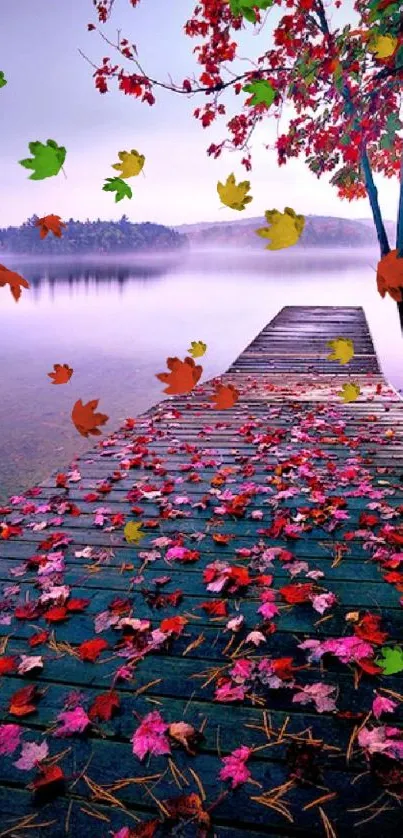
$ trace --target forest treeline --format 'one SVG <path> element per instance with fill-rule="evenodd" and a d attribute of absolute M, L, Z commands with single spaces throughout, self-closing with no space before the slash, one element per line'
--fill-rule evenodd
<path fill-rule="evenodd" d="M 37 216 L 33 216 L 20 226 L 0 229 L 0 253 L 53 254 L 111 253 L 128 251 L 171 250 L 183 247 L 187 242 L 187 238 L 167 226 L 151 223 L 131 223 L 125 215 L 118 221 L 87 220 L 83 222 L 70 219 L 65 222 L 66 226 L 60 239 L 51 233 L 41 240 L 38 226 L 36 226 Z"/>

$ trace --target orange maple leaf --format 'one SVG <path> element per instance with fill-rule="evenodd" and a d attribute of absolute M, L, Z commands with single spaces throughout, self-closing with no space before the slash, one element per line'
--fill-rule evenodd
<path fill-rule="evenodd" d="M 90 400 L 85 406 L 80 398 L 75 404 L 71 416 L 72 420 L 75 426 L 81 435 L 87 438 L 89 434 L 96 435 L 101 435 L 101 431 L 96 426 L 105 424 L 109 418 L 109 416 L 99 413 L 94 412 L 98 405 L 99 399 Z"/>
<path fill-rule="evenodd" d="M 5 266 L 0 264 L 0 287 L 4 286 L 8 283 L 10 285 L 10 289 L 15 301 L 18 301 L 21 295 L 21 287 L 27 288 L 31 287 L 28 281 L 16 272 L 11 271 Z"/>
<path fill-rule="evenodd" d="M 47 236 L 49 232 L 52 232 L 56 237 L 60 238 L 62 235 L 62 227 L 66 229 L 67 225 L 61 221 L 61 217 L 53 214 L 49 214 L 39 219 L 38 218 L 34 225 L 40 228 L 40 238 L 43 239 Z"/>
<path fill-rule="evenodd" d="M 229 384 L 230 385 L 217 384 L 215 394 L 211 397 L 211 401 L 215 401 L 215 409 L 221 410 L 230 408 L 238 401 L 240 393 L 233 385 Z"/>
<path fill-rule="evenodd" d="M 68 364 L 54 364 L 54 372 L 46 374 L 51 378 L 53 378 L 52 384 L 60 384 L 67 383 L 70 379 L 74 371 L 73 369 L 68 366 Z"/>
<path fill-rule="evenodd" d="M 155 375 L 159 380 L 168 385 L 165 389 L 164 392 L 170 395 L 189 393 L 197 383 L 201 376 L 203 371 L 202 366 L 196 366 L 192 357 L 186 357 L 182 362 L 178 357 L 167 358 L 167 366 L 170 371 L 169 373 L 161 373 Z"/>
<path fill-rule="evenodd" d="M 384 298 L 387 291 L 396 302 L 402 302 L 403 274 L 403 258 L 399 258 L 397 249 L 391 251 L 386 255 L 382 257 L 377 266 L 377 286 L 379 294 Z"/>

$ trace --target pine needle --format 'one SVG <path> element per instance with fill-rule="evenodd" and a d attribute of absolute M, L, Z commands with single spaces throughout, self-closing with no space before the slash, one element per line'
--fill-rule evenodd
<path fill-rule="evenodd" d="M 323 809 L 319 806 L 319 811 L 322 821 L 325 830 L 326 838 L 337 838 L 337 835 L 332 825 Z"/>
<path fill-rule="evenodd" d="M 137 690 L 134 694 L 135 697 L 137 697 L 151 687 L 154 686 L 164 680 L 160 678 L 158 679 L 153 680 L 155 681 L 151 681 L 145 685 L 144 685 Z"/>
<path fill-rule="evenodd" d="M 204 642 L 205 638 L 204 634 L 201 633 L 199 636 L 186 647 L 182 654 L 182 656 L 184 656 L 189 652 L 197 648 Z"/>
<path fill-rule="evenodd" d="M 200 796 L 203 802 L 207 799 L 205 791 L 203 786 L 201 780 L 194 770 L 190 767 L 188 767 L 189 772 L 190 772 L 194 779 L 200 793 Z"/>
<path fill-rule="evenodd" d="M 311 802 L 303 807 L 303 811 L 306 811 L 326 801 L 333 799 L 337 797 L 337 793 L 333 792 L 330 792 L 330 793 L 322 796 Z"/>
<path fill-rule="evenodd" d="M 93 811 L 88 808 L 88 809 L 82 805 L 79 809 L 90 816 L 105 822 L 110 823 L 110 818 L 103 814 Z"/>

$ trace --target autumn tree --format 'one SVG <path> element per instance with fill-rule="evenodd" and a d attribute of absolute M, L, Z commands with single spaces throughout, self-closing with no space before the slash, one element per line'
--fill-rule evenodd
<path fill-rule="evenodd" d="M 326 173 L 333 173 L 330 180 L 340 198 L 350 201 L 368 196 L 380 249 L 377 279 L 379 293 L 389 292 L 398 305 L 403 330 L 403 124 L 399 119 L 403 74 L 403 20 L 400 0 L 356 0 L 348 15 L 353 19 L 341 28 L 332 27 L 330 21 L 343 5 L 342 0 L 232 0 L 199 0 L 183 29 L 187 37 L 200 39 L 194 50 L 199 70 L 179 83 L 156 80 L 142 66 L 137 46 L 119 34 L 117 40 L 110 40 L 99 26 L 89 23 L 88 30 L 97 30 L 118 58 L 116 63 L 106 56 L 100 65 L 93 63 L 95 84 L 100 93 L 106 93 L 114 79 L 122 92 L 150 105 L 155 104 L 158 88 L 165 88 L 179 95 L 200 97 L 193 115 L 207 128 L 224 118 L 226 122 L 226 137 L 208 146 L 207 154 L 217 159 L 225 148 L 240 151 L 242 163 L 248 171 L 253 167 L 251 142 L 255 126 L 267 119 L 280 120 L 284 105 L 291 105 L 294 112 L 286 131 L 278 135 L 275 145 L 279 166 L 285 165 L 290 158 L 302 156 L 310 170 L 319 178 Z M 391 249 L 379 203 L 374 172 L 389 178 L 400 176 L 400 197 L 398 211 L 396 248 Z M 260 56 L 240 65 L 238 41 L 244 27 L 256 27 L 256 40 L 265 48 Z M 116 0 L 92 0 L 100 25 L 108 24 Z M 229 115 L 227 97 L 223 100 L 224 91 L 233 93 L 233 102 L 240 105 Z M 268 33 L 276 6 L 285 12 L 272 24 L 269 39 Z M 128 0 L 135 8 L 141 0 Z"/>

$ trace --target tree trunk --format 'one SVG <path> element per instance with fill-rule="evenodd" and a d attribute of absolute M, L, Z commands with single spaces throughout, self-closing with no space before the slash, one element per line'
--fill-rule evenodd
<path fill-rule="evenodd" d="M 365 184 L 370 203 L 379 243 L 380 247 L 381 257 L 386 255 L 391 251 L 378 200 L 378 193 L 374 181 L 366 149 L 364 146 L 361 156 L 361 163 L 364 176 Z"/>

